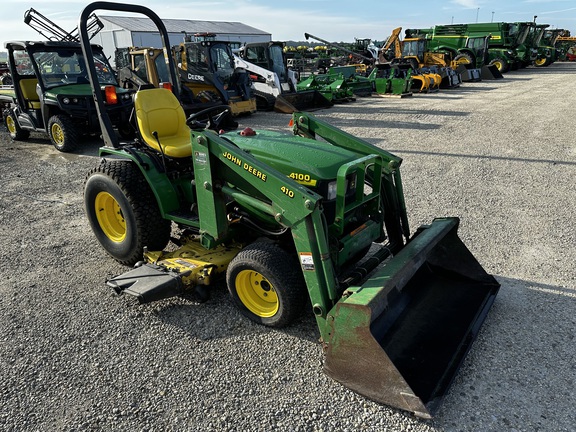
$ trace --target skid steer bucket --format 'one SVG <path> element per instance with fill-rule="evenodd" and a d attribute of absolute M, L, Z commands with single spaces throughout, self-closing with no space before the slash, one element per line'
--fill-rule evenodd
<path fill-rule="evenodd" d="M 503 74 L 499 71 L 496 65 L 483 65 L 481 71 L 481 75 L 482 79 L 489 80 L 503 79 Z"/>
<path fill-rule="evenodd" d="M 411 412 L 422 418 L 431 418 L 477 334 L 493 302 L 499 288 L 498 282 L 484 270 L 457 235 L 458 218 L 437 219 L 422 230 L 395 256 L 381 269 L 361 286 L 349 288 L 328 316 L 330 338 L 327 344 L 325 370 L 328 375 L 353 390 L 375 401 Z"/>
<path fill-rule="evenodd" d="M 308 90 L 306 91 L 301 91 L 289 93 L 283 93 L 276 98 L 274 109 L 277 112 L 292 114 L 291 113 L 302 111 L 313 111 L 332 107 L 333 103 L 316 90 Z"/>
<path fill-rule="evenodd" d="M 459 64 L 456 71 L 461 74 L 462 80 L 464 82 L 478 82 L 482 80 L 481 70 L 475 67 L 471 64 Z"/>

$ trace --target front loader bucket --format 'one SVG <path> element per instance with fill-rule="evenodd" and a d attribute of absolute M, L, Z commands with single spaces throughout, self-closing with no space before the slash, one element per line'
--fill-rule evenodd
<path fill-rule="evenodd" d="M 377 402 L 411 412 L 422 418 L 430 418 L 441 401 L 478 332 L 494 300 L 499 288 L 498 282 L 484 270 L 457 235 L 458 218 L 437 219 L 426 227 L 380 270 L 361 286 L 349 288 L 328 316 L 328 336 L 325 364 L 325 372 L 334 379 L 353 390 Z"/>
<path fill-rule="evenodd" d="M 293 112 L 310 111 L 332 107 L 334 104 L 317 90 L 307 90 L 305 91 L 301 91 L 289 93 L 283 93 L 276 98 L 274 109 L 277 112 L 292 114 Z"/>
<path fill-rule="evenodd" d="M 503 75 L 502 74 L 495 65 L 483 65 L 481 71 L 481 73 L 482 79 L 489 80 L 503 79 Z"/>

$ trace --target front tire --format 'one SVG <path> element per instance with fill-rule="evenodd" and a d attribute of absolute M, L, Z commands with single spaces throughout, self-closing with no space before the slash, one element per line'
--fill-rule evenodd
<path fill-rule="evenodd" d="M 91 227 L 96 237 L 108 254 L 121 263 L 127 265 L 132 265 L 141 260 L 145 246 L 152 250 L 162 250 L 169 242 L 171 225 L 170 221 L 162 218 L 159 208 L 153 193 L 140 171 L 132 162 L 124 161 L 112 161 L 101 164 L 90 172 L 86 178 L 84 192 L 85 211 Z"/>
<path fill-rule="evenodd" d="M 497 58 L 492 60 L 489 64 L 492 65 L 496 66 L 499 72 L 502 73 L 506 73 L 510 69 L 510 65 L 508 61 L 502 58 Z"/>
<path fill-rule="evenodd" d="M 51 117 L 48 122 L 48 133 L 52 143 L 56 149 L 62 152 L 71 152 L 77 148 L 79 140 L 79 132 L 76 126 L 69 117 L 61 114 L 58 114 Z"/>
<path fill-rule="evenodd" d="M 301 269 L 295 257 L 291 256 L 284 250 L 275 244 L 262 242 L 252 244 L 241 251 L 230 263 L 227 272 L 227 284 L 229 292 L 233 300 L 243 314 L 253 321 L 272 327 L 280 328 L 289 324 L 300 313 L 307 298 L 307 293 Z"/>

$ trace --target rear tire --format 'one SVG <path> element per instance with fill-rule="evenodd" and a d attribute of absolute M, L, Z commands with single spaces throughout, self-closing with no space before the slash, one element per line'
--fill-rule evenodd
<path fill-rule="evenodd" d="M 168 243 L 170 236 L 171 222 L 162 218 L 159 208 L 153 193 L 140 171 L 132 162 L 124 161 L 112 161 L 101 164 L 90 172 L 86 178 L 84 192 L 84 198 L 85 210 L 91 227 L 96 237 L 108 254 L 121 263 L 127 265 L 132 265 L 142 259 L 145 246 L 152 250 L 162 250 Z"/>
<path fill-rule="evenodd" d="M 252 244 L 241 251 L 229 264 L 226 277 L 229 292 L 234 302 L 245 316 L 254 321 L 267 326 L 279 328 L 288 325 L 301 312 L 305 301 L 308 297 L 302 271 L 296 259 L 275 244 L 261 242 Z"/>
<path fill-rule="evenodd" d="M 48 133 L 52 143 L 56 149 L 62 152 L 71 152 L 77 148 L 80 134 L 76 126 L 69 117 L 61 114 L 58 114 L 51 117 L 48 122 Z"/>
<path fill-rule="evenodd" d="M 20 126 L 16 118 L 11 110 L 5 110 L 4 113 L 4 121 L 7 129 L 10 136 L 13 140 L 20 140 L 22 141 L 28 139 L 31 133 L 27 130 L 23 130 Z"/>
<path fill-rule="evenodd" d="M 462 53 L 458 55 L 454 58 L 454 62 L 459 65 L 462 64 L 474 64 L 474 60 L 470 54 L 466 53 Z"/>

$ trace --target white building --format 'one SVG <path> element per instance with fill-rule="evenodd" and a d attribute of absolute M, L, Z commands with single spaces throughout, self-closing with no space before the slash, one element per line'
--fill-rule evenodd
<path fill-rule="evenodd" d="M 107 16 L 97 15 L 104 25 L 100 32 L 92 38 L 92 42 L 102 46 L 107 57 L 114 58 L 115 48 L 132 47 L 153 47 L 158 48 L 162 47 L 160 35 L 151 19 L 138 17 Z M 251 42 L 266 42 L 271 41 L 271 34 L 239 22 L 205 21 L 178 19 L 162 19 L 168 33 L 171 46 L 177 45 L 183 42 L 185 34 L 192 36 L 196 33 L 213 33 L 217 35 L 216 40 L 244 43 Z"/>

